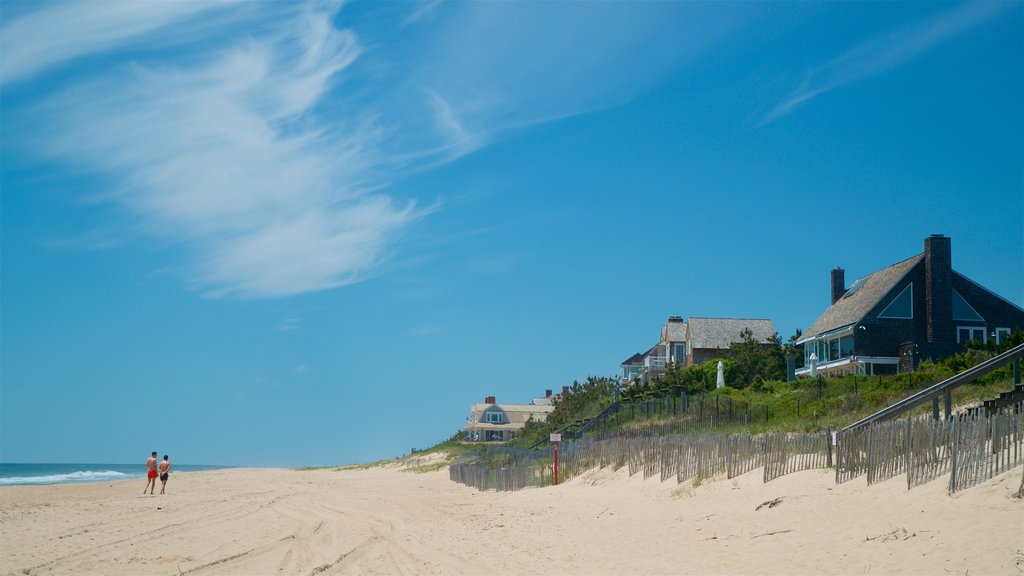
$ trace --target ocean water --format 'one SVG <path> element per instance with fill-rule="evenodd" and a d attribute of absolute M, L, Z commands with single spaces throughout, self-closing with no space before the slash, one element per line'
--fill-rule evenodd
<path fill-rule="evenodd" d="M 0 463 L 0 486 L 62 484 L 75 483 L 102 482 L 140 478 L 146 478 L 145 463 L 131 464 L 34 464 Z M 195 471 L 229 468 L 231 466 L 177 464 L 172 461 L 172 474 Z"/>

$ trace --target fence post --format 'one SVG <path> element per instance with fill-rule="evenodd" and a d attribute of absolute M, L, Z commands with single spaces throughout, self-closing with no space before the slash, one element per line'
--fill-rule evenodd
<path fill-rule="evenodd" d="M 934 420 L 939 420 L 940 416 L 939 405 L 939 401 L 938 397 L 934 397 L 932 403 L 932 412 Z"/>
<path fill-rule="evenodd" d="M 947 492 L 952 495 L 955 491 L 957 472 L 958 448 L 958 436 L 959 432 L 958 427 L 958 419 L 951 421 L 950 440 L 949 438 L 950 450 L 950 478 Z"/>
<path fill-rule="evenodd" d="M 681 410 L 684 414 L 687 410 L 687 394 L 685 390 L 680 392 L 681 404 Z"/>
<path fill-rule="evenodd" d="M 827 466 L 832 468 L 833 464 L 833 454 L 832 439 L 831 430 L 828 428 L 826 428 L 825 432 L 827 451 Z"/>
<path fill-rule="evenodd" d="M 947 420 L 951 417 L 952 401 L 952 390 L 948 386 L 945 390 L 945 396 L 944 400 L 945 410 L 945 418 Z"/>
<path fill-rule="evenodd" d="M 1015 385 L 1019 385 L 1022 383 L 1021 374 L 1021 359 L 1019 358 L 1013 361 L 1013 379 Z"/>

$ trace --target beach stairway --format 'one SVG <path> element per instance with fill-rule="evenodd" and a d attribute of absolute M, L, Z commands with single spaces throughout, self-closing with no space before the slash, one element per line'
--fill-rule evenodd
<path fill-rule="evenodd" d="M 983 401 L 983 409 L 987 414 L 991 414 L 1001 411 L 1005 411 L 1020 412 L 1024 406 L 1024 383 L 1016 383 L 1013 390 L 1000 393 L 999 398 L 988 399 Z"/>
<path fill-rule="evenodd" d="M 581 438 L 585 433 L 593 427 L 605 421 L 610 416 L 617 413 L 621 408 L 621 403 L 617 400 L 593 416 L 575 420 L 559 428 L 556 432 L 562 435 L 565 440 Z M 542 438 L 532 445 L 529 449 L 535 449 L 549 442 L 549 438 Z"/>

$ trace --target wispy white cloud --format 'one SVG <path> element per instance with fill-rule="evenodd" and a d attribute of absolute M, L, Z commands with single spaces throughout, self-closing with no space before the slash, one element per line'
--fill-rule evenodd
<path fill-rule="evenodd" d="M 403 19 L 399 26 L 400 29 L 411 25 L 433 13 L 441 4 L 441 0 L 425 0 L 416 3 L 416 8 Z"/>
<path fill-rule="evenodd" d="M 818 96 L 871 76 L 882 73 L 902 65 L 1013 6 L 1013 2 L 968 2 L 955 10 L 941 14 L 929 20 L 867 42 L 824 64 L 808 71 L 801 83 L 780 102 L 762 119 L 761 124 L 767 124 L 785 116 Z"/>
<path fill-rule="evenodd" d="M 186 2 L 64 2 L 51 4 L 5 22 L 0 30 L 0 49 L 4 55 L 0 62 L 0 84 L 26 79 L 48 68 L 79 57 L 104 51 L 144 34 L 171 24 L 184 21 L 211 10 L 224 8 L 231 2 L 213 2 L 190 1 Z"/>
<path fill-rule="evenodd" d="M 39 10 L 4 25 L 35 18 L 66 19 L 39 25 L 56 35 L 80 21 L 97 34 L 83 37 L 72 47 L 5 72 L 24 78 L 86 54 L 106 49 L 112 57 L 101 66 L 85 66 L 35 113 L 44 121 L 31 126 L 39 150 L 105 176 L 110 185 L 100 196 L 135 218 L 139 231 L 183 248 L 189 259 L 177 270 L 197 289 L 210 296 L 279 297 L 347 285 L 381 272 L 412 225 L 441 206 L 440 201 L 420 202 L 393 192 L 392 184 L 412 173 L 456 160 L 491 143 L 510 130 L 620 104 L 653 84 L 678 62 L 694 56 L 735 27 L 727 9 L 693 4 L 650 5 L 638 12 L 611 3 L 582 5 L 461 3 L 442 7 L 429 3 L 393 26 L 432 14 L 438 25 L 409 27 L 415 46 L 371 40 L 364 46 L 348 13 L 317 4 L 247 3 L 198 17 L 205 4 L 186 10 L 156 9 L 151 19 L 112 14 L 121 3 L 94 2 Z M 171 30 L 192 38 L 137 59 L 131 49 L 141 44 L 166 47 Z M 14 40 L 5 39 L 5 53 L 46 53 L 19 34 Z M 689 29 L 682 35 L 675 24 L 681 11 Z M 126 25 L 116 30 L 98 24 L 106 18 Z"/>
<path fill-rule="evenodd" d="M 77 88 L 50 102 L 49 109 L 59 121 L 44 133 L 48 151 L 118 176 L 120 183 L 110 197 L 142 217 L 146 230 L 185 243 L 196 255 L 190 272 L 197 287 L 214 296 L 277 297 L 349 284 L 370 275 L 388 254 L 390 243 L 403 228 L 425 213 L 414 204 L 363 191 L 366 170 L 372 163 L 372 130 L 357 128 L 339 135 L 317 123 L 312 115 L 334 78 L 357 58 L 361 50 L 353 32 L 332 27 L 332 12 L 310 10 L 296 16 L 276 34 L 235 44 L 201 66 L 152 69 L 138 67 Z"/>
<path fill-rule="evenodd" d="M 750 14 L 731 6 L 690 3 L 651 3 L 641 7 L 618 3 L 521 3 L 477 2 L 445 5 L 446 18 L 437 28 L 438 41 L 432 44 L 418 67 L 411 72 L 409 82 L 424 89 L 431 99 L 429 113 L 445 143 L 437 148 L 445 158 L 455 159 L 493 141 L 505 132 L 621 105 L 660 82 L 667 72 L 697 57 L 750 18 Z"/>

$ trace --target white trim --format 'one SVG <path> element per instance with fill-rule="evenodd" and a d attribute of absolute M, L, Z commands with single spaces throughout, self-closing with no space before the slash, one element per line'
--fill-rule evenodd
<path fill-rule="evenodd" d="M 955 321 L 979 322 L 985 322 L 984 317 L 954 288 L 952 288 L 952 292 L 956 294 L 971 311 L 975 314 L 976 318 L 951 318 Z"/>
<path fill-rule="evenodd" d="M 969 325 L 958 325 L 956 328 L 957 344 L 963 344 L 967 343 L 961 341 L 960 334 L 961 330 L 970 330 L 973 337 L 974 332 L 979 331 L 981 332 L 982 336 L 981 344 L 987 344 L 987 331 L 985 326 Z M 976 341 L 972 336 L 969 340 Z"/>
<path fill-rule="evenodd" d="M 913 319 L 914 315 L 914 306 L 913 283 L 911 281 L 877 316 L 878 319 Z M 908 290 L 910 290 L 910 303 L 911 307 L 910 316 L 906 316 L 886 315 L 887 312 L 897 301 L 901 299 Z"/>
<path fill-rule="evenodd" d="M 795 342 L 794 345 L 800 345 L 813 340 L 826 340 L 832 337 L 837 336 L 852 335 L 856 324 L 855 323 L 846 325 L 824 332 L 811 336 L 806 337 Z"/>
<path fill-rule="evenodd" d="M 859 365 L 875 364 L 886 365 L 898 365 L 900 358 L 894 357 L 849 356 L 851 357 L 844 358 L 834 361 L 818 364 L 816 368 L 819 371 L 833 369 L 852 364 Z M 808 375 L 810 372 L 810 368 L 806 366 L 795 370 L 795 375 Z"/>
<path fill-rule="evenodd" d="M 999 334 L 1005 334 L 1008 338 L 1012 333 L 1011 328 L 1003 327 L 997 327 L 994 329 L 996 344 L 1002 344 L 1002 339 Z"/>

